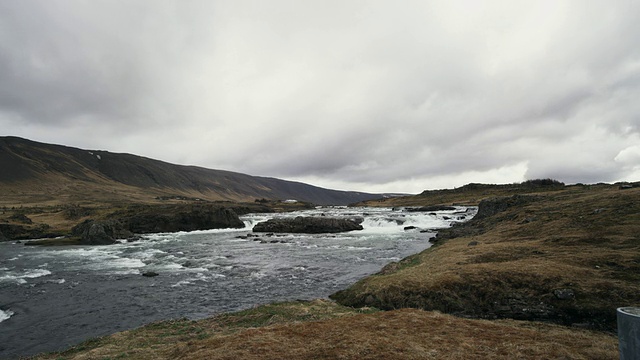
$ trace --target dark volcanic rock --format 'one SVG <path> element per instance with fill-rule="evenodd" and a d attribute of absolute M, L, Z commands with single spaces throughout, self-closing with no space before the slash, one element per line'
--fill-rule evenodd
<path fill-rule="evenodd" d="M 123 227 L 122 223 L 116 220 L 105 220 L 101 221 L 87 220 L 75 226 L 72 230 L 72 235 L 80 237 L 82 243 L 93 245 L 106 245 L 115 243 L 117 239 L 124 239 L 133 236 L 132 233 Z"/>
<path fill-rule="evenodd" d="M 188 231 L 224 228 L 243 228 L 245 225 L 234 211 L 227 208 L 208 206 L 199 206 L 188 209 L 179 209 L 176 211 L 149 210 L 121 218 L 121 220 L 129 230 L 135 233 L 144 233 L 167 232 Z"/>
<path fill-rule="evenodd" d="M 15 214 L 11 216 L 10 215 L 9 219 L 25 224 L 31 224 L 33 223 L 31 219 L 25 215 L 23 214 Z"/>
<path fill-rule="evenodd" d="M 479 204 L 478 211 L 473 220 L 478 220 L 483 219 L 504 211 L 513 206 L 520 206 L 538 200 L 537 196 L 517 194 L 509 197 L 499 197 L 482 200 Z"/>
<path fill-rule="evenodd" d="M 40 224 L 36 226 L 27 226 L 12 224 L 0 224 L 0 241 L 13 240 L 21 240 L 41 238 L 50 237 L 55 237 L 61 235 L 59 234 L 50 232 L 49 226 L 45 224 Z"/>
<path fill-rule="evenodd" d="M 361 230 L 364 228 L 360 225 L 361 219 L 343 219 L 324 217 L 304 217 L 300 216 L 292 219 L 271 219 L 267 221 L 256 224 L 253 229 L 254 232 L 295 233 L 335 233 L 356 230 Z"/>

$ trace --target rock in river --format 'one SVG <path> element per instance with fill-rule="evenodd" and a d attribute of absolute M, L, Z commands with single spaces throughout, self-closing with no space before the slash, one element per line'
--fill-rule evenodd
<path fill-rule="evenodd" d="M 87 220 L 75 226 L 72 230 L 72 234 L 79 237 L 82 243 L 93 245 L 106 245 L 115 243 L 116 239 L 122 239 L 131 237 L 134 234 L 124 228 L 120 221 L 111 219 L 112 220 L 102 220 L 98 221 L 92 220 Z"/>
<path fill-rule="evenodd" d="M 281 219 L 272 219 L 256 224 L 253 229 L 254 232 L 292 233 L 333 233 L 344 232 L 363 229 L 361 223 L 363 219 L 345 219 L 325 217 L 305 217 L 299 216 L 295 218 Z"/>

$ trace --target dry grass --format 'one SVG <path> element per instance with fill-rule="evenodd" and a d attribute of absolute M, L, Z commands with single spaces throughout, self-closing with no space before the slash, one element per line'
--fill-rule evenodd
<path fill-rule="evenodd" d="M 348 289 L 335 295 L 335 299 L 344 304 L 355 306 L 367 305 L 388 309 L 412 307 L 483 318 L 498 318 L 503 317 L 550 321 L 568 325 L 572 324 L 600 329 L 615 330 L 615 307 L 640 305 L 640 193 L 640 188 L 620 190 L 612 186 L 595 190 L 571 188 L 551 193 L 538 194 L 535 201 L 508 210 L 483 220 L 473 221 L 458 230 L 464 236 L 451 239 L 414 257 L 411 262 L 412 266 L 401 266 L 395 271 L 385 271 L 365 279 Z M 555 291 L 569 288 L 575 296 L 560 300 Z M 475 246 L 468 245 L 473 241 L 478 242 Z"/>
<path fill-rule="evenodd" d="M 322 359 L 539 359 L 543 358 L 564 359 L 612 359 L 618 356 L 616 338 L 606 334 L 531 322 L 471 320 L 433 312 L 410 309 L 362 314 L 326 301 L 318 300 L 310 303 L 293 303 L 267 306 L 236 314 L 229 314 L 197 322 L 187 321 L 164 322 L 125 332 L 84 344 L 65 353 L 41 356 L 37 359 Z"/>

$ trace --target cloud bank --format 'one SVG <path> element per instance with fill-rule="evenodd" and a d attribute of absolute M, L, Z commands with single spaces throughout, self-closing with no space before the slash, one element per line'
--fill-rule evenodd
<path fill-rule="evenodd" d="M 432 188 L 448 188 L 472 182 L 504 183 L 549 177 L 573 184 L 640 179 L 640 3 L 633 1 L 608 2 L 602 1 L 486 1 L 408 1 L 397 4 L 384 1 L 136 1 L 46 1 L 0 1 L 0 132 L 10 135 L 79 147 L 131 153 L 173 162 L 302 181 L 331 188 L 368 191 L 417 192 Z"/>

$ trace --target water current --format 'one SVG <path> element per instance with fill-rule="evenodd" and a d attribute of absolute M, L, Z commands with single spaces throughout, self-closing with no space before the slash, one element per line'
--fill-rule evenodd
<path fill-rule="evenodd" d="M 377 208 L 337 208 L 333 207 L 282 214 L 249 214 L 241 218 L 246 224 L 245 229 L 229 229 L 144 235 L 140 241 L 104 246 L 33 247 L 11 242 L 0 243 L 0 358 L 16 358 L 40 352 L 62 350 L 87 339 L 137 327 L 155 321 L 176 318 L 200 319 L 218 313 L 238 310 L 276 301 L 323 298 L 381 269 L 384 265 L 428 248 L 430 239 L 438 228 L 448 227 L 454 222 L 466 221 L 475 214 L 476 209 L 461 207 L 454 210 L 431 212 L 410 212 L 403 209 Z M 270 236 L 258 233 L 259 238 L 247 237 L 255 224 L 273 217 L 292 217 L 305 216 L 362 217 L 364 230 L 338 234 L 278 234 Z M 155 278 L 140 275 L 149 271 L 159 273 Z"/>

